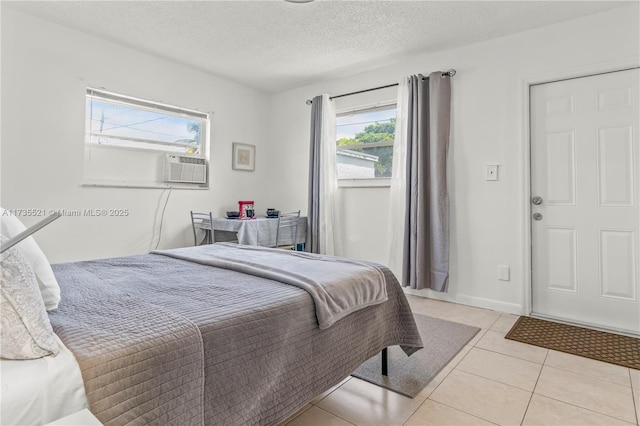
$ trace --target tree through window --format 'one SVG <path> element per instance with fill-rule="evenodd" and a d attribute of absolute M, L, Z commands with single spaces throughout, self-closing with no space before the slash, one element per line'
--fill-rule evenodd
<path fill-rule="evenodd" d="M 392 157 L 395 131 L 396 107 L 395 104 L 379 107 L 363 109 L 337 115 L 337 169 L 338 179 L 355 179 L 388 178 L 392 177 Z"/>

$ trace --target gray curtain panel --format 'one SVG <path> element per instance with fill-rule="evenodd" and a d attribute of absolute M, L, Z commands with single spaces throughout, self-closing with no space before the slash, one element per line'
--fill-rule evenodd
<path fill-rule="evenodd" d="M 322 96 L 317 96 L 312 99 L 311 116 L 310 149 L 309 170 L 308 211 L 307 215 L 308 219 L 306 251 L 313 253 L 319 253 L 320 207 L 320 199 L 321 165 L 320 161 L 321 153 L 322 106 Z"/>
<path fill-rule="evenodd" d="M 450 76 L 443 77 L 441 72 L 433 72 L 425 80 L 422 75 L 410 76 L 409 95 L 407 146 L 407 206 L 406 210 L 403 258 L 403 283 L 414 289 L 428 288 L 445 293 L 448 289 L 449 269 L 449 201 L 447 187 L 447 157 L 450 127 Z"/>

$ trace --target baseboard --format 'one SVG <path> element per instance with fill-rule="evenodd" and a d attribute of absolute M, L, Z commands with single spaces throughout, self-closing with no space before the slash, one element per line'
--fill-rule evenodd
<path fill-rule="evenodd" d="M 451 294 L 438 292 L 428 289 L 416 290 L 405 287 L 404 290 L 406 294 L 440 300 L 455 303 L 477 307 L 507 313 L 518 315 L 525 315 L 523 306 L 519 304 L 510 303 L 497 300 L 484 298 L 462 294 Z"/>

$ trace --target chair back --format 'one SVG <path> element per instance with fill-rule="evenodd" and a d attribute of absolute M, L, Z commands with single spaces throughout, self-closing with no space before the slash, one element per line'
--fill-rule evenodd
<path fill-rule="evenodd" d="M 194 237 L 194 245 L 210 244 L 213 243 L 213 227 L 212 229 L 213 219 L 211 212 L 206 213 L 202 213 L 190 211 L 191 217 L 192 226 Z M 200 241 L 198 239 L 198 230 L 203 231 L 204 235 Z"/>
<path fill-rule="evenodd" d="M 297 245 L 297 231 L 300 215 L 300 210 L 296 211 L 281 213 L 278 218 L 278 224 L 276 232 L 276 240 L 275 247 L 282 248 L 289 248 L 294 249 Z"/>

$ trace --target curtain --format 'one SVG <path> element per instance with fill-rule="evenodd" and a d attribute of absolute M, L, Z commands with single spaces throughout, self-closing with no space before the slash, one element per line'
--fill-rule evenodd
<path fill-rule="evenodd" d="M 450 115 L 450 77 L 434 71 L 427 80 L 421 75 L 414 75 L 402 80 L 399 85 L 396 141 L 394 145 L 393 174 L 390 197 L 391 241 L 390 263 L 403 284 L 414 289 L 428 288 L 442 292 L 447 291 L 449 275 L 449 202 L 447 186 L 447 156 L 449 141 Z M 397 253 L 402 253 L 401 262 Z"/>
<path fill-rule="evenodd" d="M 389 267 L 403 285 L 403 261 L 405 217 L 407 211 L 406 202 L 407 181 L 406 176 L 407 169 L 406 160 L 406 147 L 408 124 L 408 111 L 409 77 L 404 77 L 399 81 L 397 100 L 396 122 L 392 160 L 392 175 L 390 184 L 388 241 L 390 241 L 390 247 L 389 258 L 387 263 Z"/>
<path fill-rule="evenodd" d="M 314 97 L 312 102 L 311 119 L 309 182 L 308 225 L 307 236 L 307 250 L 313 253 L 336 254 L 341 254 L 340 240 L 336 237 L 340 235 L 340 217 L 337 211 L 336 134 L 336 116 L 334 104 L 326 94 Z"/>

